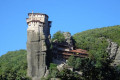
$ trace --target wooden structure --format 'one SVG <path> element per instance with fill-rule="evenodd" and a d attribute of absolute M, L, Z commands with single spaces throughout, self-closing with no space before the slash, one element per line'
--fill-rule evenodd
<path fill-rule="evenodd" d="M 72 55 L 76 57 L 84 58 L 89 56 L 88 55 L 88 54 L 86 50 L 80 49 L 74 49 L 72 48 L 68 45 L 61 43 L 63 44 L 57 43 L 53 43 L 53 54 L 54 58 L 59 59 L 67 59 Z M 72 47 L 73 47 L 73 46 L 72 45 Z M 71 49 L 72 49 L 72 50 L 71 51 Z"/>

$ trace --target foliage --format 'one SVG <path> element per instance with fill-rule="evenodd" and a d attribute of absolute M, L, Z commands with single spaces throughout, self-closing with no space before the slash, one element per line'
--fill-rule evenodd
<path fill-rule="evenodd" d="M 55 33 L 52 38 L 52 41 L 56 40 L 61 43 L 62 42 L 66 41 L 65 40 L 65 36 L 64 38 L 63 32 L 59 31 Z"/>
<path fill-rule="evenodd" d="M 101 62 L 102 60 L 105 61 L 108 57 L 107 52 L 106 54 L 106 49 L 108 45 L 107 39 L 110 39 L 114 42 L 118 43 L 120 46 L 120 36 L 119 38 L 120 30 L 120 25 L 116 25 L 118 26 L 114 26 L 108 27 L 100 28 L 89 30 L 83 32 L 77 33 L 74 35 L 73 36 L 73 40 L 74 38 L 76 48 L 79 48 L 84 49 L 88 51 L 89 55 L 90 58 L 94 58 L 97 64 L 95 65 L 99 67 L 100 66 L 101 66 L 100 60 Z"/>
<path fill-rule="evenodd" d="M 67 62 L 69 66 L 74 67 L 75 65 L 75 57 L 73 55 L 69 57 L 68 62 Z"/>
<path fill-rule="evenodd" d="M 50 80 L 50 78 L 56 78 L 58 76 L 58 72 L 59 72 L 57 68 L 57 64 L 51 63 L 50 62 L 49 73 L 49 74 L 47 78 L 43 79 L 44 80 Z"/>
<path fill-rule="evenodd" d="M 84 63 L 82 71 L 83 73 L 83 78 L 86 80 L 117 80 L 115 78 L 115 74 L 116 74 L 113 66 L 110 66 L 110 62 L 111 64 L 110 60 L 102 61 L 101 62 L 101 66 L 99 67 L 96 66 L 96 61 L 93 60 L 89 58 L 87 59 L 85 59 L 87 63 Z"/>
<path fill-rule="evenodd" d="M 51 63 L 50 64 L 50 69 L 53 69 L 57 67 L 57 64 Z"/>
<path fill-rule="evenodd" d="M 58 74 L 57 65 L 52 63 L 50 63 L 50 69 L 49 69 L 51 74 L 50 74 L 52 78 L 55 78 Z"/>
<path fill-rule="evenodd" d="M 81 77 L 79 76 L 80 75 L 67 69 L 63 69 L 62 71 L 58 71 L 57 66 L 56 64 L 52 63 L 50 63 L 50 67 L 49 70 L 50 72 L 47 78 L 45 79 L 43 78 L 42 80 L 50 80 L 50 78 L 58 78 L 62 80 L 81 80 Z"/>
<path fill-rule="evenodd" d="M 72 67 L 74 70 L 78 70 L 78 71 L 84 68 L 81 68 L 85 65 L 83 64 L 88 62 L 85 62 L 85 59 L 83 58 L 78 58 L 80 57 L 76 58 L 72 55 L 72 56 L 69 57 L 67 62 L 68 66 Z"/>
<path fill-rule="evenodd" d="M 76 70 L 82 72 L 82 74 L 81 79 L 84 80 L 119 80 L 120 79 L 119 74 L 120 76 L 120 67 L 119 66 L 115 67 L 110 65 L 111 61 L 111 60 L 108 59 L 104 60 L 100 60 L 99 62 L 100 66 L 95 66 L 99 64 L 97 63 L 96 60 L 89 58 L 76 58 L 74 62 L 70 64 L 76 63 L 75 64 L 73 67 L 75 71 Z M 77 78 L 77 76 L 75 80 L 79 79 Z"/>
<path fill-rule="evenodd" d="M 109 27 L 105 27 L 103 28 L 90 30 L 75 34 L 74 36 L 73 34 L 73 40 L 74 38 L 76 48 L 81 48 L 87 50 L 89 53 L 89 58 L 76 58 L 73 56 L 71 56 L 68 60 L 68 65 L 73 67 L 75 71 L 76 70 L 84 72 L 83 73 L 81 77 L 79 74 L 78 74 L 67 69 L 60 71 L 57 70 L 57 65 L 52 63 L 50 65 L 49 69 L 50 73 L 46 79 L 44 77 L 43 80 L 48 80 L 51 78 L 60 78 L 63 80 L 120 80 L 120 76 L 119 78 L 120 72 L 120 65 L 116 66 L 115 67 L 110 65 L 112 61 L 108 59 L 108 54 L 106 53 L 106 49 L 108 45 L 106 39 L 110 39 L 120 45 L 120 36 L 119 38 L 120 30 L 120 26 L 118 25 L 116 26 Z M 0 80 L 31 80 L 27 77 L 26 76 L 27 64 L 26 55 L 26 50 L 20 50 L 18 51 L 11 51 L 4 55 L 0 57 Z M 58 40 L 58 42 L 64 42 L 65 40 L 63 33 L 64 32 L 58 31 L 53 36 L 52 40 Z M 49 55 L 48 57 L 50 57 Z"/>
<path fill-rule="evenodd" d="M 21 50 L 17 51 L 11 51 L 4 55 L 0 57 L 0 80 L 30 80 L 27 76 L 26 78 L 26 74 L 27 70 L 26 72 L 27 67 L 26 54 L 26 50 Z"/>
<path fill-rule="evenodd" d="M 101 50 L 101 47 L 104 47 L 105 49 L 106 45 L 106 41 L 104 40 L 109 39 L 110 39 L 114 42 L 117 42 L 120 46 L 120 36 L 119 38 L 120 30 L 120 25 L 116 25 L 118 26 L 107 27 L 94 29 L 85 31 L 78 33 L 77 32 L 74 36 L 73 34 L 73 37 L 76 43 L 75 44 L 77 48 L 80 48 L 88 50 L 98 50 L 100 48 Z"/>
<path fill-rule="evenodd" d="M 58 76 L 57 77 L 62 79 L 60 80 L 81 80 L 81 79 L 80 75 L 67 69 L 62 69 L 64 70 L 60 71 Z"/>
<path fill-rule="evenodd" d="M 120 30 L 120 25 L 116 25 L 118 26 L 107 27 L 94 29 L 85 31 L 80 33 L 76 33 L 73 37 L 74 38 L 76 42 L 76 46 L 80 48 L 87 49 L 87 50 L 94 49 L 94 47 L 92 47 L 96 44 L 97 45 L 99 45 L 99 43 L 105 43 L 100 41 L 103 41 L 101 40 L 105 38 L 106 39 L 110 39 L 115 42 L 117 42 L 120 46 L 120 36 L 119 38 Z M 96 47 L 98 46 L 94 46 Z"/>
<path fill-rule="evenodd" d="M 73 67 L 77 70 L 81 70 L 79 69 L 83 66 L 81 66 L 82 62 L 81 60 L 83 59 L 80 58 L 76 58 L 75 62 L 75 66 Z"/>
<path fill-rule="evenodd" d="M 82 71 L 83 73 L 82 78 L 80 79 L 87 80 L 109 80 L 107 79 L 112 80 L 119 80 L 120 78 L 118 75 L 120 74 L 120 73 L 119 69 L 120 70 L 119 66 L 117 67 L 111 66 L 112 61 L 108 59 L 109 56 L 107 52 L 106 54 L 106 49 L 108 45 L 107 39 L 110 39 L 115 42 L 119 44 L 120 46 L 120 36 L 119 38 L 120 31 L 120 27 L 118 24 L 117 26 L 107 27 L 96 29 L 86 31 L 79 33 L 77 33 L 74 35 L 73 36 L 74 43 L 76 48 L 79 48 L 87 50 L 89 54 L 89 58 L 76 58 L 73 56 L 71 56 L 68 60 L 68 65 L 74 68 L 74 70 Z M 64 71 L 59 72 L 59 76 L 57 76 L 62 78 L 60 79 L 66 80 L 66 78 L 69 79 L 72 77 L 67 75 L 71 74 L 73 75 L 73 73 L 71 73 L 71 72 L 67 70 L 62 70 Z M 73 80 L 79 79 L 77 78 Z"/>

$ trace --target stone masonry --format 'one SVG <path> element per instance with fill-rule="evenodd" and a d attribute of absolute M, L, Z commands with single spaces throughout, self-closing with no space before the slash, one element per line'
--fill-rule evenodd
<path fill-rule="evenodd" d="M 46 45 L 50 45 L 50 33 L 51 21 L 48 21 L 48 15 L 39 13 L 35 13 L 31 12 L 33 13 L 28 13 L 29 18 L 26 19 L 27 21 L 28 26 L 27 31 L 27 58 L 28 66 L 27 75 L 33 79 L 31 80 L 39 80 L 43 77 L 45 76 L 47 69 L 46 61 L 47 51 L 48 46 Z"/>

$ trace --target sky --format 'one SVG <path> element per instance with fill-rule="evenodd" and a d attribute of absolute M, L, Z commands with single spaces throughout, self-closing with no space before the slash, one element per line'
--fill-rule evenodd
<path fill-rule="evenodd" d="M 31 13 L 32 11 L 35 13 L 44 13 L 48 15 L 49 16 L 49 20 L 52 21 L 51 34 L 52 36 L 55 32 L 59 31 L 70 32 L 72 36 L 73 35 L 78 32 L 86 31 L 86 30 L 104 27 L 118 25 L 120 25 L 120 0 L 0 0 L 0 56 L 8 52 L 9 51 L 13 51 L 22 49 L 26 49 L 27 35 L 27 27 L 26 18 L 28 18 L 28 13 Z"/>

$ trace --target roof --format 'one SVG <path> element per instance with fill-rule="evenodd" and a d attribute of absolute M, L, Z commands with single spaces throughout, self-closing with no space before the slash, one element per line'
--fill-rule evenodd
<path fill-rule="evenodd" d="M 48 18 L 48 15 L 47 14 L 39 13 L 28 13 L 28 17 L 30 14 L 37 15 L 46 15 Z"/>
<path fill-rule="evenodd" d="M 76 49 L 77 51 L 88 52 L 86 50 L 80 49 Z"/>
<path fill-rule="evenodd" d="M 68 56 L 75 55 L 73 56 L 80 57 L 87 57 L 89 55 L 80 55 L 68 53 L 62 53 L 63 55 Z"/>
<path fill-rule="evenodd" d="M 77 50 L 70 50 L 69 52 L 81 53 L 86 54 L 87 54 L 87 51 L 85 50 L 79 49 L 75 49 Z"/>

